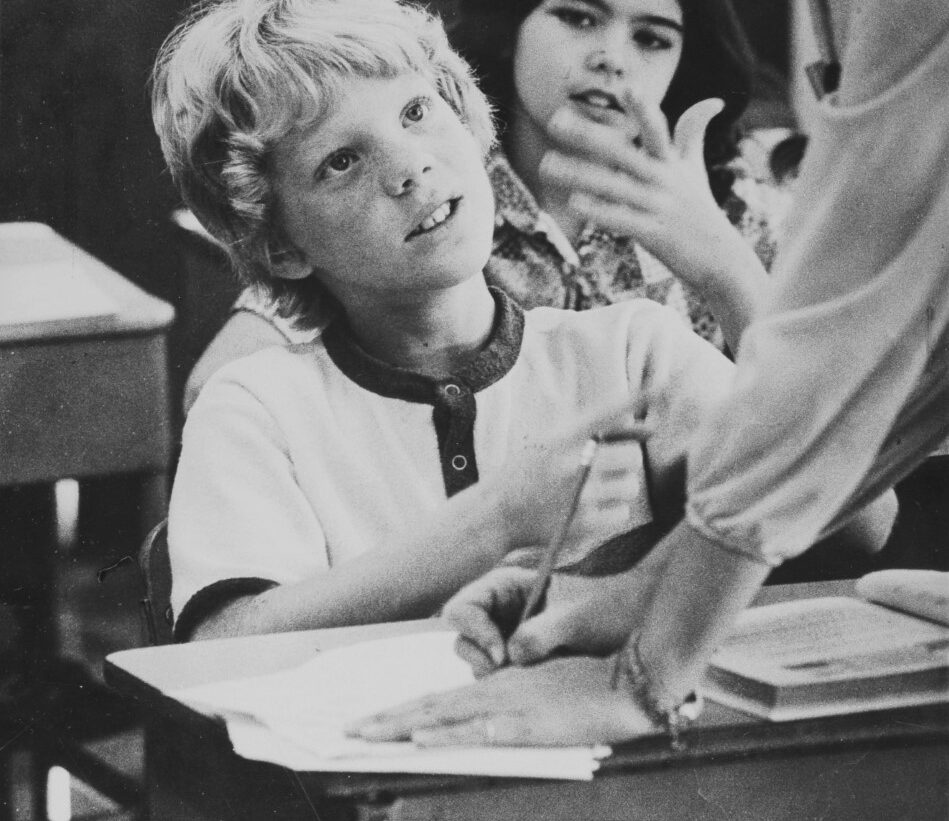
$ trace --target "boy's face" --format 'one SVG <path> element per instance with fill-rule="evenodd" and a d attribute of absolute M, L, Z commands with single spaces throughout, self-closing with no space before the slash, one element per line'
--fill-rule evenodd
<path fill-rule="evenodd" d="M 480 274 L 490 254 L 493 229 L 493 198 L 477 141 L 427 79 L 414 73 L 391 78 L 355 79 L 342 82 L 337 102 L 315 126 L 285 138 L 276 148 L 273 168 L 278 218 L 287 237 L 296 248 L 309 268 L 346 308 L 367 301 L 414 299 L 418 292 L 449 288 Z"/>

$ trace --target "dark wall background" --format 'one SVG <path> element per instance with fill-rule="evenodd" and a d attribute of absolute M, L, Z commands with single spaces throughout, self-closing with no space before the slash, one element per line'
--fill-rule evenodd
<path fill-rule="evenodd" d="M 145 83 L 154 53 L 186 1 L 177 0 L 3 0 L 0 9 L 0 220 L 44 221 L 156 295 L 171 298 L 175 280 L 165 217 L 176 199 L 163 172 L 157 145 L 150 126 Z"/>

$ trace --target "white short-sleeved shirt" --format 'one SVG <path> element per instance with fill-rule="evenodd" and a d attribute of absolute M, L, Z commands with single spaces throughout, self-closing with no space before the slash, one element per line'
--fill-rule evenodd
<path fill-rule="evenodd" d="M 372 549 L 397 543 L 401 534 L 413 532 L 455 492 L 500 471 L 506 458 L 580 414 L 632 395 L 641 395 L 646 420 L 656 428 L 648 446 L 650 467 L 657 470 L 680 461 L 697 422 L 728 389 L 733 365 L 690 330 L 668 309 L 643 299 L 582 313 L 543 308 L 525 313 L 499 291 L 494 291 L 498 315 L 490 342 L 463 371 L 438 381 L 384 364 L 360 350 L 338 319 L 311 344 L 266 349 L 222 368 L 208 383 L 188 417 L 171 501 L 169 538 L 173 580 L 172 602 L 182 634 L 225 599 L 312 577 Z M 653 512 L 645 493 L 636 497 L 630 527 L 652 520 Z"/>
<path fill-rule="evenodd" d="M 949 31 L 944 29 L 911 71 L 873 98 L 854 106 L 821 105 L 787 226 L 787 239 L 771 272 L 778 285 L 766 313 L 743 336 L 732 397 L 706 424 L 689 457 L 689 521 L 693 527 L 721 545 L 773 564 L 800 553 L 944 443 L 949 425 Z"/>

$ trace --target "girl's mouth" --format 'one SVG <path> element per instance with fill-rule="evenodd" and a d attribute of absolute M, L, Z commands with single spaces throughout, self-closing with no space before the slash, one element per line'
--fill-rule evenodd
<path fill-rule="evenodd" d="M 594 110 L 609 111 L 617 112 L 621 114 L 626 114 L 625 110 L 618 100 L 613 94 L 597 89 L 590 89 L 571 95 L 570 99 Z"/>

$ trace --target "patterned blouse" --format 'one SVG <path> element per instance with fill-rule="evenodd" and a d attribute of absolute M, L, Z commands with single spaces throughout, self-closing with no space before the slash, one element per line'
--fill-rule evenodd
<path fill-rule="evenodd" d="M 541 208 L 500 149 L 493 151 L 486 164 L 496 201 L 495 227 L 492 254 L 485 271 L 489 284 L 502 288 L 526 309 L 547 306 L 578 310 L 644 297 L 673 308 L 700 335 L 721 349 L 725 346 L 719 326 L 702 298 L 674 276 L 667 267 L 630 239 L 587 227 L 573 246 Z M 731 222 L 754 249 L 766 268 L 770 268 L 775 253 L 777 228 L 788 205 L 788 194 L 765 179 L 765 174 L 755 174 L 749 161 L 739 156 L 727 166 L 736 177 L 724 208 Z M 320 332 L 301 329 L 277 313 L 276 307 L 262 288 L 252 286 L 241 295 L 233 309 L 251 311 L 270 321 L 291 342 L 307 342 Z"/>
<path fill-rule="evenodd" d="M 493 251 L 485 273 L 490 284 L 500 286 L 526 308 L 543 305 L 578 310 L 644 297 L 672 307 L 700 335 L 721 349 L 724 345 L 720 329 L 703 299 L 681 281 L 662 263 L 628 237 L 620 237 L 592 227 L 585 228 L 573 248 L 539 208 L 537 202 L 501 151 L 494 151 L 486 164 L 496 199 L 496 215 Z M 728 165 L 736 178 L 724 207 L 731 222 L 754 249 L 765 267 L 769 269 L 776 251 L 776 230 L 787 204 L 787 196 L 753 174 L 751 165 L 740 157 Z"/>

